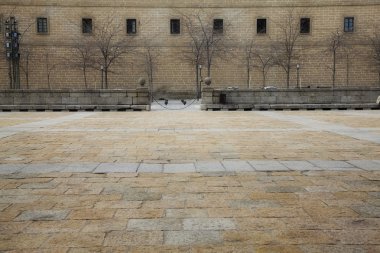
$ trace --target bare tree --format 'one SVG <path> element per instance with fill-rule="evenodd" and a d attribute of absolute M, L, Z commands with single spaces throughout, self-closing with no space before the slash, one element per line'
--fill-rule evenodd
<path fill-rule="evenodd" d="M 284 70 L 286 74 L 286 80 L 287 88 L 291 87 L 290 86 L 290 76 L 293 65 L 293 61 L 298 58 L 296 50 L 297 42 L 299 38 L 300 34 L 300 16 L 296 14 L 294 10 L 290 10 L 286 16 L 281 23 L 277 23 L 280 30 L 280 36 L 274 44 L 273 46 L 274 56 L 274 62 Z"/>
<path fill-rule="evenodd" d="M 157 69 L 159 57 L 160 57 L 160 52 L 159 48 L 154 46 L 147 41 L 143 48 L 143 52 L 141 54 L 141 59 L 143 60 L 141 64 L 141 69 L 143 69 L 145 73 L 148 78 L 150 94 L 151 94 L 150 100 L 152 101 L 153 97 L 154 81 L 154 76 Z"/>
<path fill-rule="evenodd" d="M 199 9 L 188 15 L 181 13 L 182 19 L 184 20 L 186 31 L 189 36 L 188 50 L 184 51 L 185 59 L 195 67 L 197 90 L 199 94 L 199 83 L 198 66 L 201 64 L 205 64 L 207 69 L 207 76 L 211 77 L 212 68 L 216 59 L 220 59 L 224 60 L 229 53 L 227 42 L 228 40 L 227 31 L 230 25 L 226 20 L 216 19 L 217 15 L 216 13 L 207 13 L 202 10 L 204 9 Z"/>
<path fill-rule="evenodd" d="M 48 88 L 51 89 L 52 89 L 51 82 L 50 83 L 51 76 L 54 70 L 58 67 L 59 63 L 56 62 L 54 63 L 51 62 L 51 53 L 48 51 L 46 51 L 44 55 L 45 59 L 45 64 L 47 79 Z"/>
<path fill-rule="evenodd" d="M 33 48 L 28 42 L 27 34 L 30 30 L 31 27 L 36 23 L 35 21 L 31 21 L 24 30 L 21 34 L 19 44 L 20 42 L 20 68 L 23 72 L 25 74 L 26 88 L 29 89 L 29 82 L 30 68 L 29 70 L 30 62 L 31 58 L 33 54 Z"/>
<path fill-rule="evenodd" d="M 251 73 L 254 67 L 255 67 L 254 63 L 254 59 L 256 54 L 256 45 L 254 39 L 250 39 L 246 44 L 244 47 L 244 60 L 245 66 L 247 73 L 247 88 L 251 88 Z"/>
<path fill-rule="evenodd" d="M 346 85 L 347 87 L 350 86 L 351 74 L 352 64 L 352 60 L 357 58 L 360 57 L 360 52 L 357 50 L 355 48 L 352 44 L 349 44 L 347 40 L 345 40 L 344 47 L 342 48 L 344 53 L 346 64 Z"/>
<path fill-rule="evenodd" d="M 371 38 L 370 38 L 372 50 L 373 51 L 372 56 L 373 59 L 376 67 L 379 78 L 379 87 L 380 85 L 380 34 L 378 33 Z"/>
<path fill-rule="evenodd" d="M 263 86 L 264 88 L 266 85 L 266 78 L 268 73 L 270 69 L 274 64 L 274 59 L 272 54 L 269 49 L 264 48 L 260 50 L 258 50 L 255 52 L 256 62 L 255 67 L 259 68 L 261 72 L 262 76 Z"/>
<path fill-rule="evenodd" d="M 97 64 L 104 70 L 104 78 L 105 82 L 102 88 L 108 89 L 108 77 L 110 70 L 113 65 L 121 56 L 125 54 L 133 48 L 128 45 L 133 36 L 123 36 L 124 27 L 122 22 L 118 22 L 114 17 L 115 15 L 108 16 L 96 26 L 94 26 L 93 36 L 91 36 L 95 46 L 99 51 L 101 56 Z"/>
<path fill-rule="evenodd" d="M 336 84 L 336 68 L 339 50 L 343 48 L 344 47 L 345 39 L 344 34 L 337 29 L 335 32 L 332 32 L 329 38 L 327 51 L 332 57 L 332 66 L 328 68 L 330 68 L 332 72 L 332 87 L 334 88 Z"/>
<path fill-rule="evenodd" d="M 205 41 L 204 43 L 204 47 L 207 70 L 207 75 L 211 78 L 211 72 L 213 64 L 216 59 L 225 59 L 228 53 L 227 38 L 225 34 L 227 29 L 230 25 L 223 21 L 223 26 L 221 30 L 215 29 L 214 22 L 214 15 L 210 15 L 203 20 L 199 14 L 197 18 L 202 31 L 202 34 Z"/>
<path fill-rule="evenodd" d="M 78 68 L 82 71 L 83 79 L 85 88 L 88 89 L 89 88 L 87 78 L 87 74 L 88 70 L 92 69 L 96 69 L 96 65 L 95 56 L 96 54 L 94 45 L 87 36 L 80 41 L 75 43 L 73 47 L 73 51 L 72 53 L 73 57 L 69 61 L 72 67 Z"/>
<path fill-rule="evenodd" d="M 182 14 L 183 19 L 184 21 L 184 25 L 189 36 L 190 40 L 187 48 L 183 52 L 184 57 L 185 61 L 189 62 L 195 69 L 195 74 L 196 78 L 195 78 L 197 94 L 197 98 L 200 98 L 200 93 L 199 66 L 204 63 L 204 49 L 205 39 L 202 32 L 201 27 L 197 23 L 197 18 L 192 15 L 188 15 Z"/>
<path fill-rule="evenodd" d="M 28 89 L 30 88 L 29 84 L 30 84 L 29 80 L 30 74 L 30 64 L 31 58 L 33 54 L 33 50 L 31 46 L 26 46 L 28 45 L 24 46 L 19 50 L 21 51 L 20 56 L 21 54 L 20 68 L 24 74 L 25 75 L 26 89 Z"/>

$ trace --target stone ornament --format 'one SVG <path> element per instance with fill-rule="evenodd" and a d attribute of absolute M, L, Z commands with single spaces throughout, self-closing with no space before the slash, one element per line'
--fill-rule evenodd
<path fill-rule="evenodd" d="M 211 77 L 207 77 L 204 79 L 204 83 L 209 86 L 210 84 L 211 86 L 212 81 Z"/>
<path fill-rule="evenodd" d="M 144 86 L 146 82 L 145 78 L 141 77 L 138 79 L 138 84 L 143 87 Z"/>

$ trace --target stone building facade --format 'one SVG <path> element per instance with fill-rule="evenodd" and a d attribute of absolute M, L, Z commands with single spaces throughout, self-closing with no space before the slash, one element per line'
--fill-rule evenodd
<path fill-rule="evenodd" d="M 2 20 L 2 35 L 5 31 L 4 21 L 12 15 L 17 19 L 22 39 L 20 47 L 20 88 L 38 89 L 85 88 L 83 73 L 77 65 L 79 56 L 73 47 L 90 39 L 101 25 L 108 21 L 110 26 L 121 28 L 117 36 L 128 41 L 129 51 L 116 59 L 109 71 L 108 88 L 136 88 L 139 77 L 146 76 L 145 53 L 147 45 L 154 50 L 155 58 L 153 81 L 155 91 L 160 93 L 183 94 L 193 94 L 196 88 L 195 81 L 195 67 L 184 57 L 184 51 L 189 50 L 190 38 L 185 26 L 184 16 L 199 13 L 208 18 L 203 22 L 214 22 L 214 29 L 221 25 L 224 30 L 217 36 L 225 36 L 225 55 L 220 58 L 214 57 L 211 75 L 213 79 L 213 86 L 223 88 L 228 86 L 259 88 L 263 87 L 263 77 L 259 66 L 253 67 L 248 79 L 246 67 L 246 46 L 253 38 L 254 48 L 257 52 L 273 53 L 273 45 L 284 40 L 283 26 L 291 13 L 298 23 L 297 29 L 304 31 L 298 36 L 294 49 L 296 57 L 292 59 L 290 74 L 290 88 L 298 86 L 306 87 L 332 86 L 333 54 L 327 50 L 331 40 L 331 34 L 337 31 L 344 36 L 344 47 L 338 48 L 336 56 L 336 87 L 353 86 L 358 87 L 379 86 L 379 77 L 368 40 L 380 29 L 380 0 L 292 0 L 288 1 L 274 0 L 263 1 L 257 0 L 180 0 L 116 0 L 112 1 L 98 0 L 1 0 L 0 5 L 0 16 Z M 279 66 L 274 64 L 267 71 L 265 86 L 286 87 L 286 72 Z M 99 65 L 95 68 L 89 68 L 87 72 L 87 88 L 97 89 L 102 87 L 102 72 Z M 5 56 L 6 48 L 2 47 L 0 62 L 0 89 L 9 89 L 8 63 Z M 259 60 L 255 55 L 252 65 L 259 65 Z M 174 20 L 179 20 L 179 31 L 172 31 L 177 28 Z M 208 74 L 203 67 L 203 77 Z"/>

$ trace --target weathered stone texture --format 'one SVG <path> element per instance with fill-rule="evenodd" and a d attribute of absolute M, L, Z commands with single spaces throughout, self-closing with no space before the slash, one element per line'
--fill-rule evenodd
<path fill-rule="evenodd" d="M 266 49 L 271 41 L 281 37 L 281 30 L 278 25 L 291 9 L 311 19 L 311 33 L 300 37 L 297 49 L 300 58 L 292 64 L 300 63 L 300 86 L 331 86 L 331 55 L 326 54 L 328 36 L 337 29 L 343 30 L 343 18 L 347 16 L 355 16 L 355 32 L 346 36 L 352 46 L 352 53 L 348 56 L 341 50 L 337 63 L 336 86 L 378 86 L 378 77 L 371 56 L 371 51 L 365 38 L 373 35 L 380 23 L 378 16 L 380 5 L 376 0 L 361 1 L 357 0 L 343 1 L 308 1 L 304 0 L 282 1 L 254 1 L 244 0 L 224 2 L 213 0 L 199 1 L 120 1 L 60 1 L 56 0 L 20 1 L 15 2 L 7 0 L 0 3 L 2 16 L 6 17 L 11 13 L 19 19 L 20 31 L 28 30 L 24 35 L 22 48 L 31 50 L 30 61 L 29 88 L 48 88 L 45 57 L 48 53 L 51 66 L 58 64 L 51 74 L 51 88 L 85 88 L 82 72 L 71 65 L 69 60 L 78 57 L 72 53 L 72 45 L 84 37 L 81 33 L 81 17 L 92 17 L 95 28 L 110 13 L 115 17 L 114 22 L 122 24 L 123 31 L 119 36 L 125 36 L 125 25 L 127 17 L 138 19 L 137 35 L 132 38 L 131 43 L 137 46 L 136 51 L 141 52 L 144 41 L 149 40 L 160 49 L 159 64 L 154 75 L 155 91 L 162 93 L 180 93 L 193 92 L 195 88 L 195 74 L 192 66 L 183 59 L 182 52 L 188 44 L 189 38 L 182 23 L 181 35 L 170 35 L 169 22 L 170 18 L 180 18 L 182 13 L 194 13 L 198 7 L 208 7 L 205 11 L 211 15 L 225 20 L 226 26 L 225 36 L 229 38 L 228 43 L 233 54 L 226 62 L 216 59 L 212 72 L 214 87 L 224 88 L 230 86 L 247 87 L 246 72 L 243 61 L 244 42 L 253 36 L 259 48 Z M 139 53 L 123 55 L 116 63 L 109 76 L 109 88 L 136 88 L 138 78 L 145 75 L 141 64 L 143 59 Z M 266 84 L 285 87 L 285 73 L 280 67 L 274 67 L 269 70 Z M 101 86 L 101 71 L 89 69 L 88 74 L 88 88 L 95 89 Z M 35 19 L 40 16 L 48 17 L 49 33 L 44 36 L 36 33 Z M 0 60 L 0 88 L 8 87 L 7 63 L 3 57 Z M 268 18 L 268 33 L 265 37 L 256 34 L 256 18 Z M 260 88 L 264 85 L 259 69 L 254 69 L 250 87 Z M 296 68 L 291 70 L 291 87 L 296 85 Z M 21 72 L 22 87 L 26 88 L 25 74 Z M 22 66 L 24 63 L 23 52 L 21 52 Z M 5 52 L 1 48 L 1 56 Z"/>

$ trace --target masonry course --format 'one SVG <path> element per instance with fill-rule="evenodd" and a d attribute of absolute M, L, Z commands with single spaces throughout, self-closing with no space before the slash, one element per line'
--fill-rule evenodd
<path fill-rule="evenodd" d="M 136 18 L 138 22 L 138 33 L 133 39 L 133 43 L 137 45 L 137 52 L 142 52 L 145 40 L 151 41 L 161 51 L 154 79 L 156 93 L 165 95 L 176 94 L 183 96 L 194 96 L 195 86 L 195 74 L 192 66 L 183 59 L 182 52 L 188 45 L 189 38 L 182 27 L 182 34 L 175 36 L 169 34 L 169 19 L 181 17 L 180 12 L 193 13 L 199 8 L 231 24 L 226 34 L 230 39 L 229 48 L 235 53 L 226 61 L 216 60 L 212 75 L 216 88 L 225 88 L 230 86 L 247 87 L 243 50 L 245 41 L 253 35 L 259 48 L 264 50 L 271 40 L 281 38 L 279 24 L 289 10 L 293 9 L 312 19 L 311 34 L 300 37 L 297 49 L 300 58 L 293 64 L 300 64 L 300 81 L 303 86 L 331 86 L 331 56 L 326 53 L 328 38 L 336 29 L 342 30 L 344 17 L 351 16 L 355 18 L 355 32 L 347 35 L 353 51 L 347 56 L 343 51 L 339 52 L 336 83 L 337 87 L 348 86 L 361 87 L 378 86 L 378 78 L 368 42 L 363 39 L 374 35 L 380 22 L 378 15 L 380 6 L 377 0 L 360 1 L 356 0 L 344 1 L 317 1 L 313 2 L 300 0 L 286 1 L 234 1 L 230 3 L 211 0 L 207 1 L 138 1 L 115 1 L 111 3 L 106 1 L 41 1 L 20 1 L 16 4 L 12 1 L 2 1 L 1 5 L 3 18 L 11 13 L 19 19 L 20 30 L 26 29 L 29 25 L 33 24 L 24 37 L 23 45 L 31 48 L 29 84 L 30 89 L 48 89 L 45 56 L 49 52 L 51 65 L 58 64 L 56 69 L 51 74 L 51 85 L 53 89 L 65 88 L 78 89 L 84 88 L 81 71 L 70 66 L 68 58 L 76 58 L 72 53 L 73 44 L 84 37 L 81 33 L 80 22 L 83 17 L 92 17 L 95 25 L 105 19 L 105 13 L 112 13 L 116 21 L 124 25 L 126 18 Z M 119 59 L 109 77 L 110 89 L 126 89 L 135 88 L 137 80 L 146 74 L 141 66 L 142 58 L 137 54 L 127 54 Z M 266 84 L 285 88 L 285 73 L 278 67 L 274 67 L 269 70 Z M 40 16 L 46 16 L 49 21 L 49 33 L 45 35 L 36 34 L 35 19 Z M 88 70 L 89 88 L 96 89 L 101 87 L 101 75 L 99 70 Z M 0 89 L 8 88 L 7 62 L 1 57 L 0 62 Z M 268 18 L 268 36 L 260 36 L 255 33 L 257 18 Z M 264 86 L 260 71 L 254 68 L 251 85 L 252 88 L 260 88 Z M 291 75 L 291 87 L 296 85 L 296 70 L 294 66 Z M 26 88 L 25 74 L 21 73 L 22 88 Z"/>

